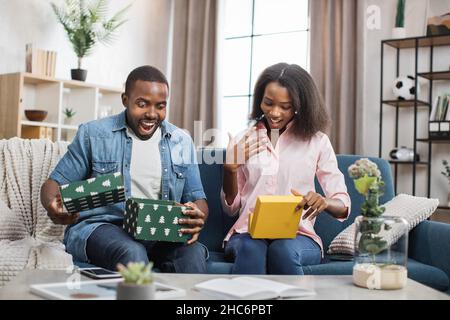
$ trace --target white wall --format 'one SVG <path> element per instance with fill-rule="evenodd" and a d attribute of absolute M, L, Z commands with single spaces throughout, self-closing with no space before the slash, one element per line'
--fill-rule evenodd
<path fill-rule="evenodd" d="M 111 15 L 128 4 L 133 2 L 133 5 L 127 14 L 128 21 L 120 28 L 116 39 L 109 47 L 98 43 L 93 50 L 93 54 L 85 59 L 83 67 L 88 70 L 87 82 L 105 85 L 122 86 L 129 72 L 135 67 L 146 64 L 151 64 L 166 72 L 167 65 L 168 35 L 170 19 L 170 0 L 111 0 L 109 6 L 109 14 Z M 25 70 L 25 44 L 32 42 L 39 48 L 58 51 L 56 77 L 70 80 L 70 68 L 77 68 L 77 59 L 73 51 L 62 27 L 57 21 L 50 6 L 51 0 L 0 0 L 0 74 L 16 72 Z M 53 1 L 59 4 L 62 0 Z"/>
<path fill-rule="evenodd" d="M 359 23 L 361 32 L 360 39 L 358 68 L 359 72 L 359 89 L 358 105 L 361 112 L 361 123 L 358 131 L 362 135 L 358 146 L 361 154 L 369 156 L 378 156 L 379 136 L 380 60 L 381 40 L 391 38 L 391 30 L 394 25 L 396 6 L 396 1 L 390 0 L 364 0 L 360 2 L 359 15 L 364 17 Z M 444 13 L 450 11 L 450 0 L 431 0 L 432 13 L 428 9 L 429 1 L 421 0 L 406 0 L 406 9 L 405 26 L 408 37 L 425 35 L 426 17 Z M 439 198 L 442 205 L 446 205 L 449 188 L 448 182 L 440 173 L 442 166 L 442 159 L 450 159 L 450 144 L 433 144 L 431 197 Z M 383 157 L 388 158 L 389 151 L 394 147 L 394 126 L 395 108 L 384 106 L 383 139 Z M 400 111 L 400 122 L 399 145 L 413 147 L 413 109 Z M 390 86 L 395 77 L 395 50 L 385 46 L 384 75 L 384 86 L 383 90 L 385 99 L 393 98 Z M 435 49 L 434 70 L 448 70 L 450 63 L 450 47 Z M 398 191 L 411 194 L 412 190 L 411 168 L 407 166 L 400 166 Z M 400 74 L 414 74 L 414 49 L 402 51 L 400 58 Z M 366 24 L 369 14 L 365 11 L 372 5 L 379 7 L 381 21 L 379 30 L 369 30 Z M 416 180 L 416 195 L 426 195 L 426 168 L 418 169 L 418 180 Z M 419 72 L 429 70 L 429 49 L 420 49 Z M 427 111 L 420 111 L 419 126 L 419 135 L 425 138 L 427 130 Z M 450 82 L 435 82 L 434 89 L 434 95 L 450 91 Z M 428 148 L 426 144 L 418 144 L 420 156 L 426 161 Z M 428 101 L 428 81 L 423 81 L 421 98 Z"/>

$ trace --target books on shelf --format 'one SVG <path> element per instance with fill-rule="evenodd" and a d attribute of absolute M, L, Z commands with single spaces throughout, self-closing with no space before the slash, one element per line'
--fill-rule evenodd
<path fill-rule="evenodd" d="M 53 141 L 53 128 L 42 126 L 34 126 L 22 125 L 21 134 L 21 138 L 26 139 L 48 139 Z"/>
<path fill-rule="evenodd" d="M 218 278 L 202 282 L 195 285 L 194 288 L 199 291 L 223 299 L 240 299 L 253 300 L 266 299 L 289 298 L 293 298 L 313 295 L 316 293 L 312 290 L 271 280 L 256 277 L 244 276 L 231 278 Z"/>
<path fill-rule="evenodd" d="M 430 139 L 435 139 L 450 140 L 450 121 L 441 121 L 437 122 L 430 122 L 429 125 L 429 135 Z"/>
<path fill-rule="evenodd" d="M 51 51 L 39 49 L 35 48 L 33 44 L 26 44 L 26 72 L 32 73 L 37 75 L 41 75 L 50 77 L 54 77 L 55 73 L 57 53 L 56 51 Z"/>
<path fill-rule="evenodd" d="M 430 113 L 429 126 L 429 135 L 430 139 L 437 139 L 446 140 L 450 139 L 450 102 L 450 94 L 445 94 L 436 97 Z"/>
<path fill-rule="evenodd" d="M 430 115 L 430 121 L 450 121 L 450 113 L 449 106 L 450 98 L 450 94 L 443 94 L 445 95 L 437 96 L 433 104 L 432 109 Z"/>

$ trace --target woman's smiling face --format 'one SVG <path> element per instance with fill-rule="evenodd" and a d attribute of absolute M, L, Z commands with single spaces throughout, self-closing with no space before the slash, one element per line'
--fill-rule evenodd
<path fill-rule="evenodd" d="M 293 119 L 295 112 L 294 108 L 292 104 L 292 100 L 287 89 L 279 84 L 278 82 L 270 82 L 265 88 L 264 94 L 263 98 L 261 102 L 261 109 L 264 114 L 267 123 L 271 130 L 280 130 L 284 129 L 289 122 Z"/>

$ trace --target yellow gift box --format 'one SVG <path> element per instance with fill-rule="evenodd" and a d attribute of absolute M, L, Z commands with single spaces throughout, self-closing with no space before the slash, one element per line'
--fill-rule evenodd
<path fill-rule="evenodd" d="M 303 209 L 295 211 L 296 206 L 301 202 L 303 196 L 278 196 L 266 195 L 257 197 L 255 211 L 249 215 L 248 224 L 249 233 L 253 239 L 282 239 L 295 238 Z"/>

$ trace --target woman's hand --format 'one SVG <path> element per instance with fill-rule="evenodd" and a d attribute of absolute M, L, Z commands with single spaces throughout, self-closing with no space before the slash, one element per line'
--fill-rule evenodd
<path fill-rule="evenodd" d="M 190 210 L 185 210 L 184 213 L 188 217 L 184 219 L 179 219 L 177 223 L 182 224 L 189 226 L 185 229 L 180 229 L 180 232 L 184 234 L 192 234 L 192 238 L 187 242 L 188 245 L 193 243 L 198 240 L 200 231 L 202 230 L 204 225 L 206 216 L 199 208 L 194 202 L 188 202 L 183 205 L 193 208 Z"/>
<path fill-rule="evenodd" d="M 265 136 L 261 138 L 257 136 L 255 138 L 256 127 L 252 127 L 237 143 L 230 133 L 228 133 L 229 137 L 229 142 L 227 147 L 226 156 L 226 160 L 224 165 L 224 169 L 232 172 L 237 170 L 241 166 L 247 162 L 249 158 L 267 149 L 268 138 Z"/>
<path fill-rule="evenodd" d="M 318 216 L 321 212 L 327 209 L 328 205 L 327 199 L 317 193 L 311 191 L 306 195 L 304 196 L 294 189 L 291 189 L 292 194 L 299 196 L 303 196 L 303 198 L 296 208 L 296 211 L 301 209 L 302 207 L 304 208 L 303 217 L 302 219 L 307 219 L 312 220 Z"/>

